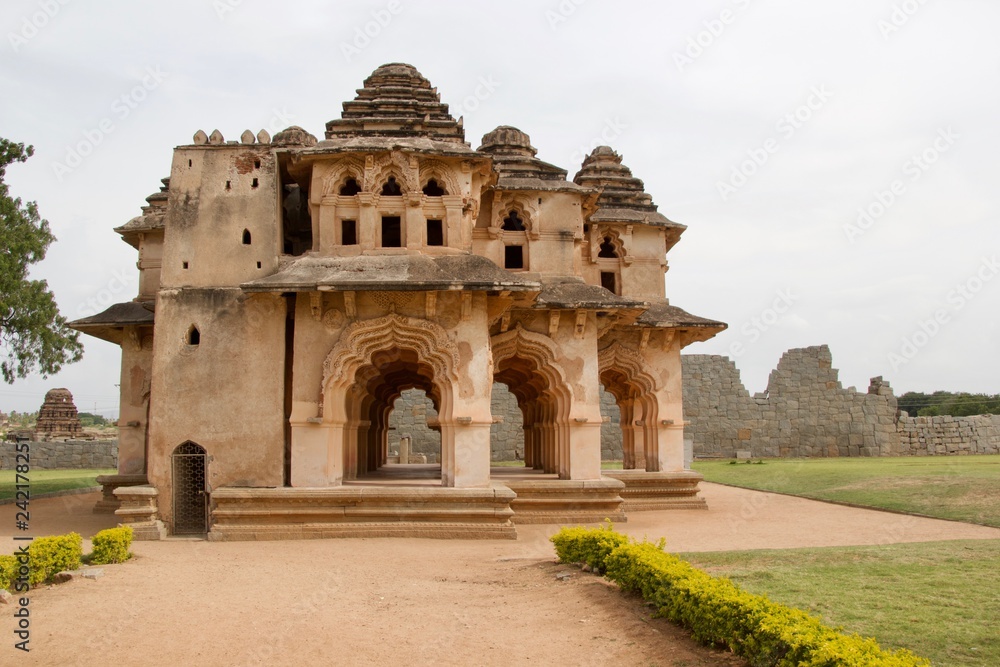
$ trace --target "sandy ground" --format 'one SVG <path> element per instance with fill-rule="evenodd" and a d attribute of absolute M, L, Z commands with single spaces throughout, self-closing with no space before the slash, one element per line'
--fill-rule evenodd
<path fill-rule="evenodd" d="M 548 536 L 557 530 L 552 526 L 521 526 L 518 541 L 449 541 L 418 539 L 369 539 L 220 543 L 186 540 L 135 543 L 135 558 L 122 565 L 104 567 L 104 576 L 31 591 L 31 653 L 14 650 L 12 607 L 0 619 L 0 665 L 452 665 L 742 665 L 731 655 L 697 646 L 682 631 L 650 615 L 639 599 L 626 596 L 599 578 L 556 563 Z M 870 544 L 957 539 L 1000 539 L 999 529 L 838 506 L 778 495 L 705 484 L 703 492 L 711 509 L 633 514 L 620 528 L 636 536 L 667 537 L 669 550 L 686 551 Z M 32 502 L 31 535 L 77 531 L 86 536 L 115 523 L 112 516 L 90 514 L 98 493 Z M 0 554 L 13 552 L 14 506 L 0 506 Z M 560 572 L 572 573 L 565 581 L 556 577 Z"/>

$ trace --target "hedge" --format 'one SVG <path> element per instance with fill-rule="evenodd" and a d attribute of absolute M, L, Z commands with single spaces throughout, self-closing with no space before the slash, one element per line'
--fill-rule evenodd
<path fill-rule="evenodd" d="M 702 643 L 727 647 L 736 654 L 745 657 L 753 667 L 930 667 L 930 662 L 905 650 L 889 652 L 880 648 L 874 639 L 844 634 L 803 611 L 775 603 L 764 596 L 748 593 L 727 579 L 711 576 L 679 558 L 663 551 L 663 543 L 636 543 L 607 526 L 599 529 L 565 528 L 551 538 L 561 562 L 586 563 L 627 591 L 638 592 L 656 607 L 659 614 L 691 630 L 693 638 Z"/>
<path fill-rule="evenodd" d="M 75 570 L 81 566 L 82 552 L 82 537 L 74 532 L 66 535 L 36 538 L 28 549 L 30 561 L 30 569 L 29 582 L 33 586 L 49 580 L 56 574 L 65 570 Z"/>
<path fill-rule="evenodd" d="M 133 537 L 133 530 L 131 526 L 121 526 L 116 528 L 106 529 L 99 532 L 92 538 L 93 550 L 89 558 L 90 564 L 97 565 L 120 563 L 129 559 L 132 555 L 129 550 Z"/>

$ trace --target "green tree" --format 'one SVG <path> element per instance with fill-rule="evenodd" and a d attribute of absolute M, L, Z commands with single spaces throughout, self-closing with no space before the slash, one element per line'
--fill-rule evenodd
<path fill-rule="evenodd" d="M 7 166 L 15 162 L 25 162 L 33 153 L 33 147 L 0 138 L 0 371 L 5 382 L 12 384 L 16 378 L 23 378 L 37 369 L 45 377 L 59 371 L 62 366 L 79 360 L 83 354 L 77 333 L 66 326 L 67 319 L 60 315 L 52 293 L 45 280 L 31 280 L 27 278 L 29 267 L 43 259 L 48 247 L 55 239 L 46 221 L 40 218 L 35 201 L 22 204 L 21 198 L 12 198 L 5 180 Z"/>

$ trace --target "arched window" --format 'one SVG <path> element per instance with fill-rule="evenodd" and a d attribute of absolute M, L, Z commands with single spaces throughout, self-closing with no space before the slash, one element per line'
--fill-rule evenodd
<path fill-rule="evenodd" d="M 187 334 L 186 341 L 188 345 L 193 346 L 198 346 L 200 343 L 200 331 L 196 326 L 192 325 L 189 329 Z"/>
<path fill-rule="evenodd" d="M 344 185 L 340 189 L 339 195 L 343 196 L 353 196 L 361 192 L 361 188 L 355 178 L 348 178 Z"/>
<path fill-rule="evenodd" d="M 517 211 L 512 210 L 503 221 L 502 229 L 506 231 L 514 231 L 521 232 L 525 231 L 525 226 L 523 221 L 518 215 Z"/>
<path fill-rule="evenodd" d="M 247 245 L 251 245 L 251 234 L 248 229 L 244 229 L 242 233 L 242 244 Z"/>
<path fill-rule="evenodd" d="M 598 257 L 603 258 L 619 258 L 618 252 L 610 236 L 605 236 L 601 241 Z"/>
<path fill-rule="evenodd" d="M 401 196 L 402 192 L 401 188 L 394 176 L 390 176 L 382 187 L 381 195 L 386 196 Z"/>
<path fill-rule="evenodd" d="M 438 184 L 437 180 L 432 178 L 423 189 L 423 193 L 428 196 L 438 197 L 447 194 L 445 190 Z"/>

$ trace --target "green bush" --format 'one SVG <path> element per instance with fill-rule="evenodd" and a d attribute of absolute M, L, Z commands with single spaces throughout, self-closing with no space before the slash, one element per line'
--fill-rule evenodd
<path fill-rule="evenodd" d="M 31 569 L 29 579 L 29 583 L 33 586 L 49 580 L 54 575 L 61 571 L 78 569 L 81 565 L 82 553 L 82 539 L 80 535 L 74 532 L 66 535 L 39 538 L 33 541 L 28 549 Z"/>
<path fill-rule="evenodd" d="M 15 556 L 0 555 L 0 589 L 10 590 L 17 575 L 18 565 Z"/>
<path fill-rule="evenodd" d="M 133 537 L 133 530 L 131 526 L 121 526 L 116 528 L 106 529 L 99 532 L 92 538 L 93 551 L 90 555 L 89 562 L 95 565 L 118 563 L 128 560 L 132 555 L 129 550 Z"/>
<path fill-rule="evenodd" d="M 656 607 L 659 614 L 690 629 L 694 638 L 703 643 L 727 647 L 745 658 L 755 667 L 929 667 L 929 662 L 906 651 L 887 652 L 880 648 L 875 640 L 841 633 L 803 611 L 775 603 L 765 597 L 744 591 L 727 579 L 713 577 L 663 550 L 663 544 L 635 543 L 607 527 L 600 529 L 563 529 L 551 538 L 562 562 L 588 562 L 595 570 L 603 571 L 624 590 L 638 592 Z M 608 545 L 618 543 L 609 550 Z"/>
<path fill-rule="evenodd" d="M 581 527 L 573 528 L 564 528 L 558 533 L 550 538 L 554 544 L 557 554 L 562 562 L 571 563 L 585 563 L 598 572 L 603 573 L 605 559 L 616 547 L 629 543 L 628 537 L 614 531 L 609 520 L 599 529 L 590 529 Z"/>

